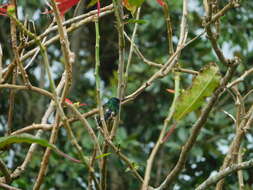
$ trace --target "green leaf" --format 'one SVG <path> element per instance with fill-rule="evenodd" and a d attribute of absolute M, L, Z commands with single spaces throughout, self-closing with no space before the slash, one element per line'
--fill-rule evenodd
<path fill-rule="evenodd" d="M 99 0 L 91 0 L 89 4 L 88 3 L 87 8 L 89 8 L 95 5 L 98 1 Z M 99 1 L 101 2 L 102 0 Z"/>
<path fill-rule="evenodd" d="M 71 157 L 58 149 L 55 145 L 49 143 L 47 140 L 39 138 L 35 136 L 28 134 L 19 134 L 21 135 L 16 135 L 4 137 L 0 137 L 0 150 L 1 150 L 10 145 L 16 143 L 30 143 L 28 144 L 36 143 L 44 147 L 48 147 L 50 148 L 57 153 L 62 156 L 72 161 L 77 163 L 81 163 L 81 161 Z"/>
<path fill-rule="evenodd" d="M 145 0 L 128 0 L 129 4 L 133 6 L 140 7 L 144 1 Z"/>
<path fill-rule="evenodd" d="M 219 84 L 220 78 L 219 70 L 217 66 L 213 63 L 211 63 L 201 71 L 197 77 L 195 78 L 191 87 L 183 92 L 179 97 L 176 106 L 174 117 L 177 121 L 181 119 L 189 113 L 195 110 L 201 106 L 204 102 L 204 98 L 210 96 Z"/>
<path fill-rule="evenodd" d="M 28 144 L 36 143 L 40 145 L 45 147 L 49 147 L 53 149 L 55 149 L 55 146 L 49 143 L 47 142 L 49 141 L 39 138 L 38 138 L 32 135 L 28 134 L 22 134 L 20 135 L 16 135 L 4 137 L 0 137 L 0 149 L 2 149 L 7 146 L 16 143 L 30 143 Z"/>
<path fill-rule="evenodd" d="M 106 153 L 99 155 L 94 158 L 99 159 L 107 156 L 111 154 L 112 153 Z"/>
<path fill-rule="evenodd" d="M 124 7 L 128 9 L 130 12 L 131 10 L 131 12 L 133 16 L 137 8 L 141 6 L 144 1 L 145 0 L 124 0 L 123 3 Z"/>
<path fill-rule="evenodd" d="M 134 19 L 130 19 L 126 22 L 129 23 L 136 23 L 141 24 L 145 24 L 148 22 L 145 20 L 138 20 Z"/>

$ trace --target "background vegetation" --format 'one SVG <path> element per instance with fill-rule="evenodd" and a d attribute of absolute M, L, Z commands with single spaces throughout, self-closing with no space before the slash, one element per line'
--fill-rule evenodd
<path fill-rule="evenodd" d="M 251 125 L 253 117 L 252 75 L 253 47 L 253 2 L 245 0 L 207 1 L 206 7 L 202 1 L 185 0 L 171 1 L 164 0 L 165 5 L 161 6 L 154 0 L 147 0 L 140 6 L 139 19 L 135 19 L 139 12 L 132 13 L 122 6 L 104 15 L 102 9 L 99 20 L 100 44 L 100 56 L 101 100 L 104 104 L 110 97 L 119 96 L 118 85 L 121 81 L 117 71 L 122 62 L 119 58 L 119 52 L 123 53 L 118 45 L 120 29 L 114 11 L 119 9 L 120 20 L 127 35 L 131 37 L 137 24 L 137 28 L 134 43 L 144 57 L 140 58 L 131 48 L 131 43 L 124 37 L 125 44 L 124 71 L 129 60 L 129 55 L 133 53 L 127 79 L 125 92 L 122 97 L 127 98 L 126 103 L 122 106 L 116 134 L 113 143 L 130 161 L 130 165 L 125 162 L 111 146 L 108 151 L 112 154 L 95 160 L 96 177 L 99 181 L 101 175 L 98 164 L 102 159 L 107 160 L 107 190 L 145 188 L 129 167 L 133 166 L 143 178 L 147 171 L 148 159 L 165 124 L 167 132 L 173 126 L 173 119 L 167 124 L 166 119 L 172 104 L 175 93 L 168 93 L 165 89 L 175 89 L 175 74 L 180 72 L 180 93 L 191 86 L 194 76 L 211 62 L 215 62 L 222 78 L 231 68 L 235 70 L 227 84 L 217 87 L 223 92 L 218 94 L 214 90 L 201 106 L 181 119 L 167 141 L 162 143 L 155 157 L 148 184 L 152 187 L 159 187 L 177 163 L 183 147 L 193 132 L 193 128 L 201 117 L 207 120 L 201 126 L 194 146 L 189 148 L 185 163 L 181 163 L 180 173 L 163 188 L 166 189 L 195 189 L 211 175 L 217 174 L 224 162 L 226 155 L 232 155 L 230 144 L 240 135 L 240 139 L 234 143 L 241 148 L 236 154 L 236 159 L 229 162 L 227 166 L 252 159 L 253 139 Z M 0 136 L 7 136 L 30 125 L 34 129 L 25 132 L 38 136 L 38 131 L 34 126 L 41 123 L 42 118 L 49 106 L 50 98 L 30 90 L 21 90 L 8 84 L 26 86 L 17 66 L 7 76 L 7 71 L 17 58 L 12 41 L 10 16 L 0 16 L 0 41 L 3 53 L 0 81 Z M 89 21 L 68 34 L 70 49 L 75 55 L 72 76 L 72 84 L 67 97 L 73 101 L 88 104 L 77 109 L 84 114 L 98 107 L 95 74 L 95 52 L 96 34 L 94 22 L 96 14 L 92 14 Z M 87 189 L 90 174 L 86 166 L 71 161 L 51 151 L 46 173 L 41 184 L 37 187 L 42 158 L 45 153 L 45 148 L 38 146 L 29 161 L 17 176 L 11 175 L 11 186 L 21 189 Z M 18 19 L 32 32 L 39 36 L 48 28 L 54 18 L 53 14 L 40 14 L 46 10 L 45 1 L 29 0 L 17 0 Z M 187 23 L 184 27 L 188 30 L 186 43 L 197 36 L 195 40 L 182 48 L 172 69 L 162 77 L 158 78 L 136 96 L 132 94 L 138 89 L 174 55 L 182 32 L 183 3 L 189 8 L 186 17 Z M 43 62 L 43 56 L 39 53 L 30 63 L 31 57 L 22 61 L 24 67 L 31 85 L 51 92 L 50 85 Z M 55 84 L 58 85 L 66 68 L 63 46 L 58 40 L 47 46 L 48 57 Z M 24 166 L 24 160 L 31 144 L 15 144 L 1 152 L 1 160 L 9 169 L 10 174 L 17 170 L 19 166 Z M 91 157 L 94 153 L 94 144 L 82 122 L 78 120 L 70 124 L 75 137 L 85 155 Z M 253 170 L 244 170 L 226 178 L 223 189 L 253 189 Z M 73 157 L 80 159 L 78 152 L 67 136 L 67 130 L 62 127 L 58 132 L 55 144 L 60 150 Z M 77 6 L 66 13 L 64 17 L 68 20 L 96 9 L 96 5 L 87 8 L 88 2 L 81 0 Z M 49 141 L 52 129 L 45 130 L 56 122 L 59 112 L 55 110 L 45 121 L 40 137 Z M 20 48 L 31 40 L 24 31 L 17 27 L 17 43 Z M 101 147 L 105 142 L 98 130 L 93 115 L 86 118 L 100 140 Z M 19 60 L 38 45 L 34 44 L 19 49 L 18 54 Z M 208 102 L 216 95 L 216 99 L 211 111 L 205 118 L 201 113 L 209 106 Z M 64 111 L 68 119 L 76 116 L 69 107 L 64 106 Z M 55 30 L 47 35 L 45 43 L 59 33 Z M 211 25 L 206 25 L 216 14 L 222 12 Z M 101 7 L 109 5 L 112 1 L 101 1 Z M 210 14 L 207 4 L 210 3 L 213 8 Z M 1 183 L 6 183 L 6 177 L 1 177 Z M 219 47 L 225 60 L 218 53 Z M 223 8 L 231 4 L 229 8 L 223 12 Z M 122 5 L 120 0 L 113 3 Z M 212 32 L 206 35 L 211 27 Z M 153 63 L 160 65 L 154 67 Z M 215 182 L 211 188 L 215 187 Z"/>

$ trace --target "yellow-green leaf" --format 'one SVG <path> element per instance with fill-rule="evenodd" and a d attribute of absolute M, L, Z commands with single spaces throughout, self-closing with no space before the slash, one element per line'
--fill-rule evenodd
<path fill-rule="evenodd" d="M 176 106 L 174 115 L 174 119 L 178 121 L 179 120 L 181 119 L 189 113 L 195 110 L 201 106 L 204 102 L 205 97 L 206 97 L 210 96 L 219 84 L 220 78 L 219 70 L 216 64 L 215 63 L 211 63 L 203 69 L 194 80 L 192 86 L 188 89 L 183 91 L 181 95 L 179 97 Z"/>
<path fill-rule="evenodd" d="M 89 4 L 87 6 L 88 8 L 94 6 L 98 1 L 99 0 L 91 0 Z M 102 0 L 100 0 L 101 3 Z"/>
<path fill-rule="evenodd" d="M 99 159 L 110 155 L 112 153 L 106 153 L 96 156 L 96 159 Z"/>
<path fill-rule="evenodd" d="M 30 143 L 28 144 L 36 143 L 40 145 L 45 147 L 49 147 L 53 149 L 55 148 L 54 145 L 50 144 L 47 140 L 41 139 L 29 134 L 22 134 L 20 135 L 16 135 L 4 137 L 0 137 L 0 149 L 2 149 L 7 146 L 16 143 Z"/>

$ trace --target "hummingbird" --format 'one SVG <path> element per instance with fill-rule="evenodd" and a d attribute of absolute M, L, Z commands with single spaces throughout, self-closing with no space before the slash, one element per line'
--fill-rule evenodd
<path fill-rule="evenodd" d="M 118 98 L 114 97 L 110 98 L 103 106 L 104 114 L 104 118 L 107 125 L 109 125 L 115 116 L 118 114 L 119 110 L 120 100 Z M 99 116 L 97 116 L 96 119 L 99 126 L 102 126 L 102 124 L 101 120 Z"/>

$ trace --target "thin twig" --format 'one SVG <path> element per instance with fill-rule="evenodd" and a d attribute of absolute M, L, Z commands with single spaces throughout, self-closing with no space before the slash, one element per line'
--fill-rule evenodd
<path fill-rule="evenodd" d="M 0 183 L 0 187 L 4 188 L 2 189 L 11 190 L 21 190 L 21 189 L 14 187 L 11 186 L 3 183 Z"/>
<path fill-rule="evenodd" d="M 124 25 L 123 21 L 124 13 L 122 2 L 117 0 L 113 0 L 114 11 L 116 19 L 116 23 L 118 34 L 118 53 L 119 57 L 118 62 L 118 72 L 117 70 L 118 75 L 118 79 L 117 96 L 120 100 L 120 102 L 122 101 L 125 95 L 124 94 L 125 85 L 124 81 L 125 61 L 125 46 L 124 29 Z M 121 112 L 121 102 L 120 104 L 118 113 L 114 121 L 112 130 L 111 131 L 111 138 L 113 138 L 115 136 L 118 126 L 120 118 Z"/>
<path fill-rule="evenodd" d="M 186 73 L 194 75 L 198 75 L 200 73 L 197 71 L 188 69 L 177 67 L 179 68 L 175 68 L 175 71 L 180 72 Z"/>
<path fill-rule="evenodd" d="M 0 85 L 2 83 L 3 69 L 2 60 L 3 56 L 2 47 L 0 43 Z"/>
<path fill-rule="evenodd" d="M 47 130 L 51 130 L 53 126 L 52 124 L 33 124 L 31 125 L 18 130 L 12 132 L 10 135 L 15 135 L 23 133 L 25 133 L 35 130 L 40 130 L 40 129 L 44 131 Z"/>
<path fill-rule="evenodd" d="M 217 42 L 217 38 L 216 38 L 214 33 L 212 32 L 211 25 L 207 25 L 206 28 L 207 33 L 208 37 L 208 38 L 210 41 L 215 52 L 221 63 L 227 66 L 229 60 L 225 58 L 225 57 L 222 51 L 219 47 Z M 212 1 L 205 1 L 207 2 L 206 9 L 206 14 L 207 16 L 205 21 L 206 23 L 210 22 L 212 18 L 213 8 L 212 8 L 213 6 Z"/>
<path fill-rule="evenodd" d="M 33 86 L 28 86 L 30 87 L 22 85 L 5 84 L 0 84 L 0 89 L 2 88 L 6 88 L 18 90 L 24 90 L 33 91 L 40 94 L 48 97 L 52 99 L 54 99 L 52 93 L 49 92 L 43 89 Z"/>
<path fill-rule="evenodd" d="M 10 91 L 9 100 L 8 118 L 7 126 L 8 125 L 7 131 L 7 135 L 9 135 L 11 133 L 12 129 L 13 117 L 14 111 L 15 95 L 15 89 L 11 89 Z M 12 84 L 14 85 L 16 84 L 17 72 L 17 68 L 15 67 L 13 71 L 12 78 Z M 29 90 L 29 87 L 28 88 Z"/>
<path fill-rule="evenodd" d="M 1 158 L 0 160 L 0 169 L 5 178 L 5 182 L 8 184 L 12 183 L 11 182 L 11 176 L 9 171 L 5 164 L 2 160 Z"/>
<path fill-rule="evenodd" d="M 165 1 L 165 3 L 163 7 L 165 20 L 166 21 L 167 31 L 167 37 L 168 43 L 169 55 L 172 55 L 174 52 L 174 50 L 172 38 L 173 34 L 172 25 L 169 9 L 169 6 L 167 1 Z"/>
<path fill-rule="evenodd" d="M 135 45 L 134 42 L 136 35 L 136 34 L 138 27 L 138 23 L 135 23 L 133 31 L 130 42 L 131 44 L 130 43 L 130 48 L 128 57 L 127 62 L 125 74 L 125 89 L 127 86 L 128 76 L 130 64 L 131 64 L 133 53 L 133 49 Z M 140 14 L 141 7 L 140 9 L 139 7 L 136 14 L 136 18 L 134 19 L 139 20 Z M 127 36 L 128 37 L 125 32 L 124 31 L 125 36 Z"/>
<path fill-rule="evenodd" d="M 16 14 L 17 13 L 16 0 L 11 0 L 11 4 L 15 6 L 15 12 L 12 13 L 8 16 L 10 16 L 11 32 L 11 39 L 12 47 L 14 55 L 14 60 L 18 67 L 21 73 L 22 78 L 25 84 L 25 85 L 29 86 L 31 85 L 27 74 L 25 70 L 24 69 L 23 65 L 20 60 L 19 49 L 18 50 L 17 33 L 17 22 L 18 18 Z M 14 94 L 12 94 L 12 95 L 14 99 Z M 14 107 L 10 107 L 11 109 Z"/>
<path fill-rule="evenodd" d="M 59 10 L 55 1 L 56 0 L 51 0 L 51 2 L 55 18 L 56 18 L 57 26 L 60 38 L 60 42 L 63 53 L 64 59 L 64 64 L 66 72 L 66 79 L 64 88 L 63 93 L 61 97 L 61 103 L 64 102 L 65 99 L 68 93 L 71 86 L 72 80 L 72 64 L 73 66 L 75 56 L 73 52 L 71 52 L 66 27 L 63 26 L 63 18 L 60 14 Z"/>
<path fill-rule="evenodd" d="M 244 81 L 244 80 L 249 74 L 253 73 L 253 68 L 250 69 L 246 71 L 238 78 L 227 85 L 227 88 L 230 88 L 235 85 L 239 83 Z"/>
<path fill-rule="evenodd" d="M 100 78 L 99 74 L 100 68 L 100 35 L 98 18 L 96 19 L 95 20 L 95 27 L 96 35 L 95 54 L 95 62 L 96 60 L 95 69 L 96 88 L 96 97 L 97 105 L 99 109 L 99 117 L 102 124 L 103 129 L 106 133 L 108 137 L 109 134 L 107 128 L 107 126 L 105 122 L 104 113 L 101 101 L 100 88 Z M 101 177 L 100 182 L 100 188 L 103 189 L 107 189 L 107 157 L 103 157 L 101 162 L 100 173 Z M 102 153 L 100 149 L 100 154 L 104 154 L 108 152 L 107 151 L 108 146 L 109 145 L 105 144 L 102 151 Z"/>
<path fill-rule="evenodd" d="M 245 189 L 244 182 L 243 171 L 241 170 L 239 170 L 237 171 L 238 179 L 239 190 L 244 190 Z M 243 153 L 242 152 L 242 148 L 241 146 L 238 154 L 238 159 L 237 157 L 238 161 L 238 164 L 242 163 L 242 159 Z"/>
<path fill-rule="evenodd" d="M 220 180 L 224 178 L 232 173 L 237 171 L 239 170 L 248 169 L 253 167 L 253 159 L 248 161 L 236 164 L 226 168 L 221 171 L 220 171 L 216 174 L 212 176 L 211 176 L 200 185 L 195 189 L 197 190 L 205 190 L 212 185 L 216 183 Z"/>
<path fill-rule="evenodd" d="M 126 32 L 124 32 L 124 34 L 126 38 L 131 44 L 134 49 L 135 52 L 138 57 L 145 63 L 150 66 L 152 66 L 160 68 L 164 65 L 157 63 L 156 63 L 152 61 L 151 61 L 144 57 L 144 56 L 141 52 L 137 46 L 134 42 L 134 40 L 133 42 L 129 36 L 128 36 Z"/>

